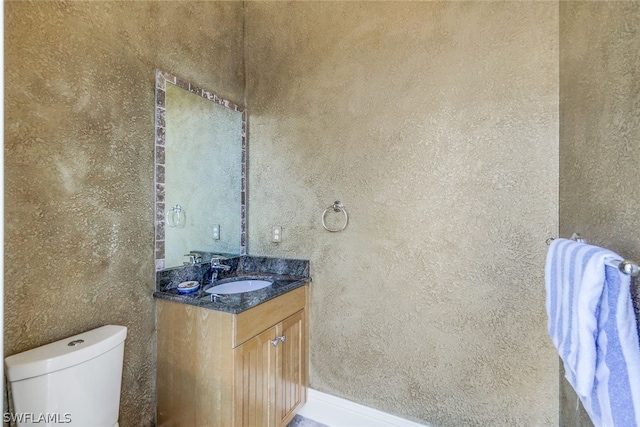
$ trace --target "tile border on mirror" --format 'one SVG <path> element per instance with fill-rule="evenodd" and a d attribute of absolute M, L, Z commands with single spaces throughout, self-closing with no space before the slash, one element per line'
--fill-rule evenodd
<path fill-rule="evenodd" d="M 155 195 L 154 208 L 156 213 L 154 222 L 155 228 L 155 271 L 165 269 L 165 229 L 164 225 L 165 211 L 165 156 L 166 134 L 165 130 L 166 118 L 166 84 L 169 83 L 230 109 L 241 113 L 242 120 L 241 141 L 241 206 L 240 255 L 247 255 L 247 247 L 246 207 L 247 199 L 246 195 L 247 159 L 247 113 L 246 109 L 229 100 L 225 99 L 210 91 L 206 90 L 168 72 L 156 69 L 155 76 L 155 113 L 154 136 L 154 179 Z"/>

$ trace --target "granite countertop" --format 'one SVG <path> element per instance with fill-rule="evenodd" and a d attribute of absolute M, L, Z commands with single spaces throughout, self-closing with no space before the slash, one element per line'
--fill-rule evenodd
<path fill-rule="evenodd" d="M 230 271 L 222 274 L 215 284 L 222 284 L 235 279 L 256 279 L 273 281 L 272 285 L 253 291 L 239 294 L 219 295 L 213 302 L 210 294 L 203 290 L 209 288 L 212 284 L 198 279 L 206 275 L 210 265 L 180 267 L 159 272 L 156 279 L 157 285 L 153 296 L 157 298 L 235 314 L 239 313 L 304 285 L 310 282 L 308 260 L 293 260 L 259 257 L 244 256 L 239 258 L 229 259 L 224 262 L 232 267 Z M 199 280 L 202 284 L 199 290 L 189 294 L 179 294 L 177 290 L 177 283 L 188 280 Z"/>

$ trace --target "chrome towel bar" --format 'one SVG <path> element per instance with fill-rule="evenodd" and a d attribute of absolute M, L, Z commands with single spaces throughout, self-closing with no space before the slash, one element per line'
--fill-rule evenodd
<path fill-rule="evenodd" d="M 640 275 L 640 266 L 635 262 L 628 260 L 621 260 L 613 258 L 606 259 L 607 264 L 619 269 L 623 273 L 631 276 L 636 277 Z M 587 241 L 581 237 L 578 233 L 573 233 L 571 240 L 583 243 L 587 243 Z M 548 238 L 546 241 L 547 245 L 550 245 L 554 238 Z"/>

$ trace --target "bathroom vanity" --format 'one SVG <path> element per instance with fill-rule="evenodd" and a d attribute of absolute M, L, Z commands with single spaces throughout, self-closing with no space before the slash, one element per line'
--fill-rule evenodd
<path fill-rule="evenodd" d="M 202 290 L 193 294 L 179 295 L 175 287 L 175 274 L 192 274 L 193 268 L 158 273 L 158 289 L 154 294 L 157 304 L 157 413 L 159 426 L 286 426 L 306 399 L 308 380 L 308 305 L 309 291 L 308 262 L 243 256 L 237 264 L 232 259 L 228 262 L 236 267 L 222 278 L 221 282 L 247 277 L 273 281 L 271 286 L 251 292 L 213 297 Z"/>
<path fill-rule="evenodd" d="M 156 188 L 155 246 L 157 326 L 157 426 L 213 427 L 268 426 L 286 426 L 306 399 L 308 380 L 308 337 L 309 261 L 247 256 L 246 109 L 171 73 L 156 70 L 155 178 Z M 207 292 L 213 285 L 220 285 L 213 295 Z M 247 288 L 261 281 L 265 287 Z"/>
<path fill-rule="evenodd" d="M 308 360 L 307 306 L 308 288 L 306 285 L 238 314 L 232 314 L 165 300 L 157 300 L 158 356 L 157 386 L 158 426 L 286 426 L 306 399 Z"/>

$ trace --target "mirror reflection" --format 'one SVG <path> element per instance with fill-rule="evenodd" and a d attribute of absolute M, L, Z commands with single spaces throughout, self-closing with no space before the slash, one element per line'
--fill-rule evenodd
<path fill-rule="evenodd" d="M 245 112 L 236 105 L 181 79 L 159 72 L 157 85 L 156 164 L 157 191 L 156 240 L 156 269 L 181 266 L 194 260 L 188 256 L 192 252 L 232 255 L 246 254 L 244 208 L 245 132 Z M 161 92 L 162 81 L 167 82 Z"/>

